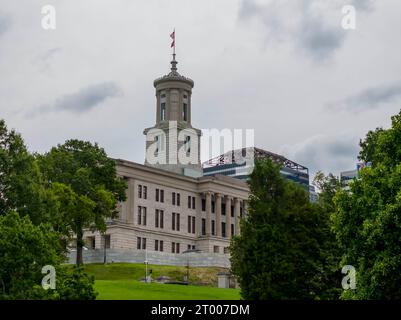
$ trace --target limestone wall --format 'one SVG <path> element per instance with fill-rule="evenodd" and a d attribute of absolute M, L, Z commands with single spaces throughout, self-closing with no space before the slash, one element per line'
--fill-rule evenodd
<path fill-rule="evenodd" d="M 148 263 L 151 264 L 163 265 L 186 266 L 189 260 L 189 265 L 193 267 L 221 267 L 228 268 L 230 267 L 229 256 L 224 254 L 206 253 L 207 252 L 195 253 L 190 253 L 174 254 L 166 252 L 148 251 L 147 254 Z M 115 262 L 144 263 L 145 259 L 145 250 L 117 249 L 106 249 L 106 260 L 108 263 Z M 83 257 L 84 263 L 103 263 L 104 259 L 104 249 L 96 249 L 94 250 L 83 250 Z M 70 265 L 71 264 L 75 263 L 76 255 L 76 251 L 72 251 L 68 256 Z"/>

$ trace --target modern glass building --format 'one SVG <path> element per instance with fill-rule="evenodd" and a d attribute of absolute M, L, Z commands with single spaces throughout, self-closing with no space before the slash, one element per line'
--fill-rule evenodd
<path fill-rule="evenodd" d="M 308 168 L 292 161 L 280 155 L 258 148 L 243 148 L 241 149 L 233 150 L 207 161 L 202 164 L 204 176 L 210 176 L 218 174 L 224 175 L 240 179 L 246 180 L 253 169 L 254 165 L 254 160 L 260 158 L 269 158 L 274 162 L 279 164 L 282 166 L 281 171 L 282 176 L 288 179 L 300 184 L 305 187 L 306 190 L 309 191 L 309 175 Z"/>

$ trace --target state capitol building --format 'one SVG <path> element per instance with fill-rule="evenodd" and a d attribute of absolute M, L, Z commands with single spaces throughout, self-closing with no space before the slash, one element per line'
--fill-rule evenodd
<path fill-rule="evenodd" d="M 249 172 L 249 164 L 236 164 L 234 154 L 250 152 L 256 157 L 268 157 L 283 165 L 282 174 L 308 188 L 309 184 L 308 169 L 281 156 L 256 148 L 246 148 L 232 151 L 210 160 L 202 165 L 200 159 L 200 144 L 201 130 L 192 127 L 191 97 L 194 81 L 177 73 L 177 62 L 174 54 L 171 63 L 171 72 L 154 81 L 156 99 L 155 126 L 143 130 L 146 137 L 146 159 L 144 165 L 116 158 L 117 174 L 127 181 L 127 200 L 119 205 L 119 217 L 109 221 L 106 233 L 86 231 L 84 236 L 88 250 L 84 251 L 84 262 L 101 262 L 103 251 L 107 253 L 107 259 L 114 261 L 143 262 L 145 250 L 147 259 L 153 259 L 152 263 L 167 264 L 180 264 L 181 253 L 190 252 L 198 252 L 207 265 L 228 265 L 230 237 L 240 234 L 240 221 L 246 213 L 246 207 L 249 191 L 245 178 Z M 179 161 L 171 162 L 149 161 L 148 155 L 156 155 L 164 159 L 177 159 L 180 148 L 185 150 L 188 161 L 185 165 Z M 177 133 L 188 132 L 181 140 L 174 137 L 171 133 L 173 127 Z"/>

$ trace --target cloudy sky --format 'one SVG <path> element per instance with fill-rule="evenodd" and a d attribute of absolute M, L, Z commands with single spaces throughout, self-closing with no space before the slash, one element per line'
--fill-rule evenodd
<path fill-rule="evenodd" d="M 369 130 L 380 126 L 389 127 L 391 115 L 398 113 L 401 106 L 401 2 L 397 0 L 206 0 L 156 1 L 110 0 L 56 1 L 0 0 L 0 118 L 4 118 L 9 126 L 22 133 L 31 151 L 45 152 L 52 146 L 73 137 L 98 142 L 111 156 L 143 163 L 145 151 L 143 129 L 155 123 L 154 79 L 168 72 L 171 51 L 169 33 L 176 27 L 178 71 L 196 81 L 192 98 L 192 124 L 198 128 L 251 128 L 255 130 L 255 144 L 259 147 L 278 153 L 309 167 L 311 171 L 322 170 L 335 173 L 355 167 L 359 139 Z M 56 10 L 56 30 L 42 29 L 42 6 L 52 4 Z M 342 6 L 352 4 L 356 10 L 356 30 L 342 29 Z"/>

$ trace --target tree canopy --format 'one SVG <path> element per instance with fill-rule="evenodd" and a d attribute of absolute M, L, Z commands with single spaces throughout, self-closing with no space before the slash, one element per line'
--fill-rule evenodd
<path fill-rule="evenodd" d="M 401 241 L 401 113 L 392 117 L 392 127 L 386 130 L 381 128 L 369 132 L 361 144 L 360 160 L 371 163 L 370 167 L 363 168 L 359 173 L 359 177 L 350 184 L 350 191 L 341 191 L 336 194 L 335 199 L 337 210 L 333 216 L 334 229 L 343 254 L 342 259 L 342 265 L 353 265 L 356 269 L 356 290 L 349 290 L 343 293 L 342 298 L 363 299 L 401 299 Z"/>
<path fill-rule="evenodd" d="M 242 297 L 246 299 L 301 299 L 324 298 L 324 289 L 322 283 L 325 269 L 323 265 L 327 260 L 326 253 L 323 249 L 326 242 L 326 216 L 319 215 L 318 207 L 310 203 L 308 193 L 300 186 L 283 178 L 280 173 L 280 167 L 274 164 L 268 159 L 256 161 L 254 169 L 249 179 L 250 195 L 248 203 L 246 216 L 241 220 L 241 234 L 233 239 L 230 247 L 232 271 L 239 281 Z"/>
<path fill-rule="evenodd" d="M 113 218 L 117 214 L 116 205 L 118 201 L 124 201 L 126 197 L 125 190 L 127 186 L 125 181 L 117 176 L 115 161 L 109 158 L 103 149 L 96 144 L 78 140 L 68 140 L 63 144 L 53 148 L 46 154 L 38 157 L 41 170 L 47 188 L 51 189 L 54 198 L 57 204 L 58 220 L 55 224 L 59 230 L 68 234 L 75 233 L 77 241 L 77 264 L 82 264 L 83 231 L 86 229 L 106 231 L 106 218 Z"/>

